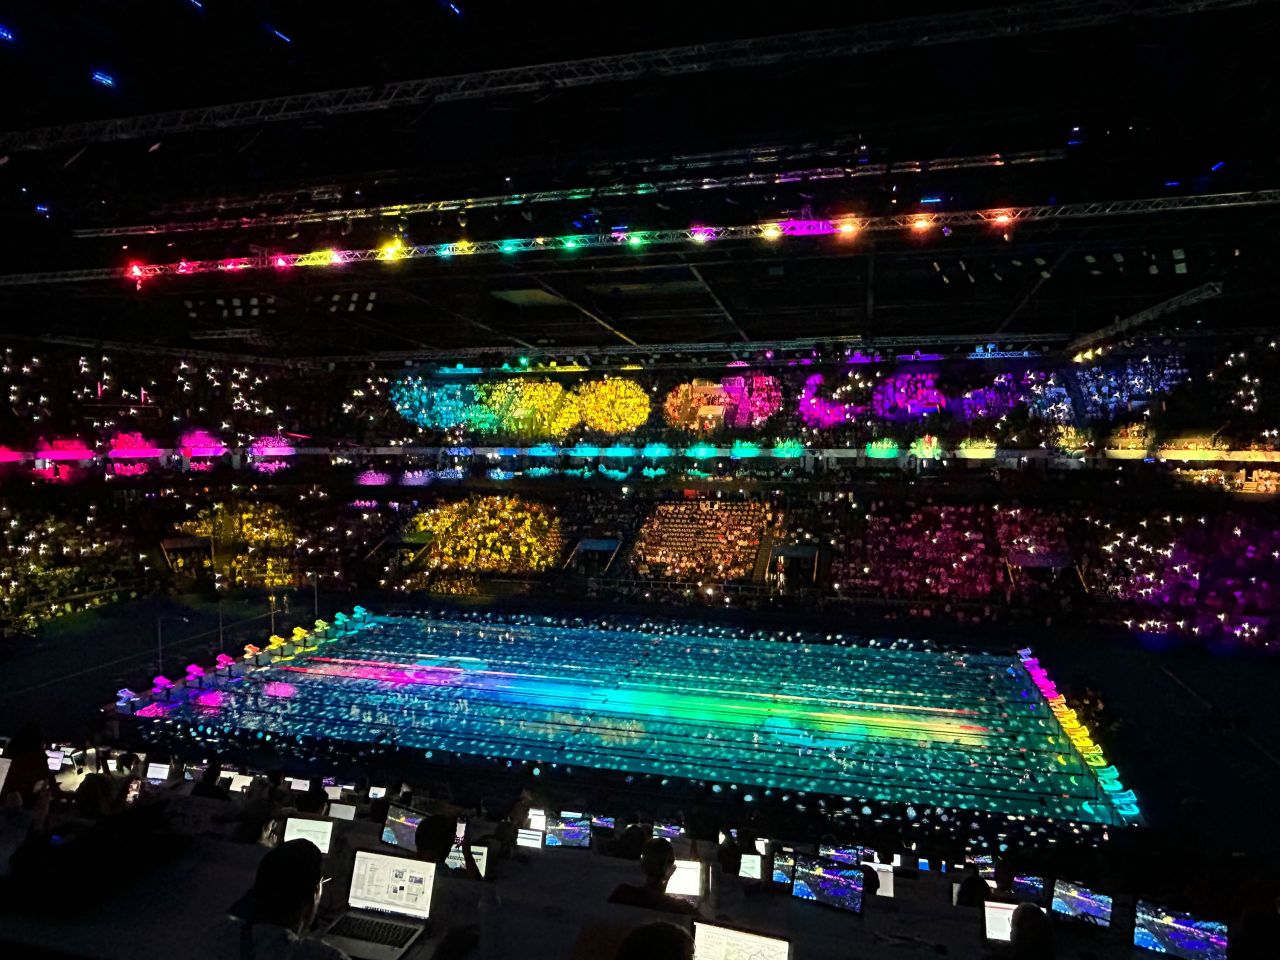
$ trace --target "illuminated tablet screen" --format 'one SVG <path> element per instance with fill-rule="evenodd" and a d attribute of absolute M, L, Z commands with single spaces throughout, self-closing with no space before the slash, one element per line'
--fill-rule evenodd
<path fill-rule="evenodd" d="M 762 858 L 760 854 L 743 854 L 738 875 L 740 877 L 758 880 L 761 879 L 762 863 Z"/>
<path fill-rule="evenodd" d="M 580 815 L 570 818 L 565 816 L 548 818 L 547 824 L 545 845 L 549 847 L 589 848 L 591 840 L 591 819 Z"/>
<path fill-rule="evenodd" d="M 356 808 L 354 805 L 334 802 L 329 804 L 329 816 L 335 820 L 342 820 L 351 821 L 355 820 Z"/>
<path fill-rule="evenodd" d="M 1112 900 L 1110 896 L 1098 893 L 1082 885 L 1063 880 L 1055 880 L 1051 910 L 1055 914 L 1103 927 L 1111 927 Z"/>
<path fill-rule="evenodd" d="M 1138 947 L 1187 960 L 1226 960 L 1228 953 L 1228 933 L 1226 924 L 1196 917 L 1191 914 L 1170 910 L 1140 899 L 1136 905 L 1133 944 Z"/>
<path fill-rule="evenodd" d="M 535 830 L 526 828 L 522 828 L 518 830 L 517 841 L 517 846 L 521 847 L 542 849 L 543 844 L 543 832 L 539 830 Z"/>
<path fill-rule="evenodd" d="M 795 857 L 793 849 L 783 847 L 773 855 L 772 882 L 780 884 L 788 884 L 792 882 L 795 864 Z"/>

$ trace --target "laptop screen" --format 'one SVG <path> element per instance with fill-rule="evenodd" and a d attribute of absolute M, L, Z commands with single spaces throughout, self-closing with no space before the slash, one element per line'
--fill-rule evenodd
<path fill-rule="evenodd" d="M 63 764 L 64 753 L 60 750 L 46 750 L 47 766 L 50 771 L 59 772 Z"/>
<path fill-rule="evenodd" d="M 321 854 L 327 854 L 329 850 L 333 824 L 331 820 L 317 820 L 305 818 L 293 817 L 287 819 L 283 839 L 284 843 L 296 839 L 306 839 L 312 841 L 320 850 Z"/>
<path fill-rule="evenodd" d="M 1013 878 L 1012 890 L 1015 896 L 1021 900 L 1026 900 L 1039 903 L 1045 899 L 1045 881 L 1043 877 L 1024 875 L 1018 875 Z"/>
<path fill-rule="evenodd" d="M 237 773 L 232 776 L 229 790 L 233 793 L 241 793 L 252 784 L 254 778 L 250 775 Z"/>
<path fill-rule="evenodd" d="M 661 837 L 669 840 L 673 840 L 679 838 L 683 834 L 683 830 L 680 824 L 655 822 L 652 826 L 652 837 L 657 838 Z"/>
<path fill-rule="evenodd" d="M 3 788 L 10 765 L 11 767 L 12 760 L 9 758 L 0 757 L 0 796 L 3 796 Z"/>
<path fill-rule="evenodd" d="M 668 881 L 665 891 L 668 895 L 690 898 L 700 898 L 702 894 L 702 873 L 700 861 L 692 860 L 677 860 L 675 862 L 675 871 Z"/>
<path fill-rule="evenodd" d="M 818 852 L 820 856 L 841 862 L 856 865 L 863 860 L 862 847 L 856 845 L 846 846 L 837 846 L 821 845 Z"/>
<path fill-rule="evenodd" d="M 423 814 L 406 807 L 393 804 L 389 806 L 381 837 L 383 842 L 416 852 L 416 831 L 423 818 Z"/>
<path fill-rule="evenodd" d="M 386 793 L 386 788 L 381 786 L 370 786 L 368 795 L 370 799 L 381 799 L 385 797 Z"/>
<path fill-rule="evenodd" d="M 986 939 L 996 941 L 1011 941 L 1011 925 L 1013 913 L 1018 904 L 989 900 L 984 903 L 984 931 Z"/>
<path fill-rule="evenodd" d="M 389 912 L 421 920 L 429 919 L 436 865 L 431 863 L 359 850 L 356 854 L 349 895 L 349 907 Z"/>
<path fill-rule="evenodd" d="M 536 848 L 541 849 L 543 845 L 543 831 L 525 828 L 518 829 L 517 842 L 517 846 L 527 848 Z"/>
<path fill-rule="evenodd" d="M 791 960 L 791 948 L 788 940 L 733 929 L 700 921 L 694 921 L 694 960 L 735 960 L 739 958 L 750 958 L 754 960 Z"/>
<path fill-rule="evenodd" d="M 329 817 L 336 820 L 345 820 L 350 821 L 354 820 L 357 808 L 354 805 L 334 802 L 329 804 Z"/>
<path fill-rule="evenodd" d="M 1059 879 L 1055 881 L 1052 900 L 1052 913 L 1076 919 L 1103 927 L 1110 927 L 1112 908 L 1112 897 L 1096 892 L 1082 885 Z"/>
<path fill-rule="evenodd" d="M 146 779 L 150 781 L 165 781 L 169 779 L 170 773 L 170 768 L 168 764 L 152 762 L 148 764 L 146 770 Z"/>
<path fill-rule="evenodd" d="M 760 854 L 743 854 L 738 875 L 744 878 L 759 880 L 761 876 L 762 858 Z"/>

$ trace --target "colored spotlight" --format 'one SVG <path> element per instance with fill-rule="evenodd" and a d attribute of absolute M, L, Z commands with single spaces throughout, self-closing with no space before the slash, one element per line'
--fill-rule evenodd
<path fill-rule="evenodd" d="M 288 262 L 286 258 L 282 256 L 276 256 L 274 263 L 275 267 L 280 268 L 285 268 L 289 266 Z"/>
<path fill-rule="evenodd" d="M 330 250 L 332 251 L 328 251 L 328 259 L 330 264 L 342 264 L 344 261 L 342 252 Z"/>
<path fill-rule="evenodd" d="M 400 237 L 395 237 L 382 245 L 379 249 L 379 257 L 382 259 L 398 259 L 402 254 L 404 245 Z"/>
<path fill-rule="evenodd" d="M 562 239 L 562 247 L 565 249 L 576 249 L 579 245 L 578 240 L 574 237 L 566 237 Z"/>
<path fill-rule="evenodd" d="M 11 42 L 15 40 L 15 35 L 11 30 L 4 26 L 0 26 L 0 40 Z"/>
<path fill-rule="evenodd" d="M 1006 212 L 1001 212 L 992 217 L 992 222 L 1001 225 L 1009 224 L 1012 220 L 1011 215 Z"/>
<path fill-rule="evenodd" d="M 514 240 L 505 240 L 500 245 L 500 251 L 503 253 L 513 253 L 518 251 L 520 247 L 518 242 Z"/>
<path fill-rule="evenodd" d="M 105 87 L 112 88 L 115 86 L 115 81 L 112 76 L 102 71 L 94 71 L 91 78 L 94 82 Z"/>
<path fill-rule="evenodd" d="M 641 235 L 635 234 L 630 234 L 627 238 L 628 246 L 635 247 L 643 246 L 647 242 L 646 238 Z"/>
<path fill-rule="evenodd" d="M 932 221 L 925 217 L 919 217 L 912 222 L 911 226 L 914 231 L 921 232 L 928 231 L 933 225 Z"/>
<path fill-rule="evenodd" d="M 761 235 L 768 240 L 776 240 L 780 238 L 783 232 L 781 226 L 777 224 L 768 224 L 762 228 Z"/>
<path fill-rule="evenodd" d="M 836 229 L 837 234 L 844 238 L 849 238 L 855 235 L 859 229 L 858 224 L 852 221 L 844 221 L 839 224 Z"/>

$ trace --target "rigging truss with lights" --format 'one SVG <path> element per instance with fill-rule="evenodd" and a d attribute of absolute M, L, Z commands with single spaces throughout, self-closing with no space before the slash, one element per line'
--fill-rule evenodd
<path fill-rule="evenodd" d="M 461 241 L 411 246 L 396 241 L 377 248 L 270 254 L 214 260 L 185 260 L 161 264 L 132 263 L 123 270 L 111 267 L 23 274 L 0 275 L 0 287 L 105 280 L 123 277 L 138 283 L 157 278 L 210 273 L 233 273 L 315 267 L 331 267 L 370 262 L 394 263 L 425 259 L 447 260 L 455 256 L 514 255 L 531 252 L 571 252 L 579 250 L 627 251 L 648 247 L 759 240 L 776 241 L 790 237 L 832 236 L 849 241 L 864 232 L 910 231 L 924 235 L 936 229 L 979 226 L 1004 230 L 1016 224 L 1177 212 L 1218 210 L 1280 204 L 1280 188 L 1227 193 L 1004 208 L 989 210 L 946 211 L 823 220 L 786 220 L 735 226 L 694 226 L 674 230 L 636 231 L 493 240 Z"/>
<path fill-rule="evenodd" d="M 77 123 L 0 133 L 0 153 L 44 150 L 63 145 L 117 141 L 206 130 L 241 127 L 318 116 L 353 114 L 422 104 L 472 100 L 664 76 L 680 76 L 877 53 L 897 48 L 915 48 L 1094 27 L 1146 17 L 1164 17 L 1225 10 L 1255 5 L 1261 0 L 1054 0 L 793 34 L 684 46 L 659 50 L 311 93 L 131 117 Z"/>

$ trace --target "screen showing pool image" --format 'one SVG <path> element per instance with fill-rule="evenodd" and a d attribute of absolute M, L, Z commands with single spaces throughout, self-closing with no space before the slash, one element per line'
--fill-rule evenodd
<path fill-rule="evenodd" d="M 661 837 L 670 840 L 674 840 L 683 835 L 683 829 L 680 824 L 655 822 L 652 826 L 652 837 L 656 838 Z"/>
<path fill-rule="evenodd" d="M 389 806 L 381 837 L 382 842 L 416 852 L 416 831 L 423 818 L 423 814 L 406 807 L 393 804 Z"/>
<path fill-rule="evenodd" d="M 861 914 L 863 903 L 863 875 L 860 866 L 827 858 L 797 854 L 795 858 L 794 877 L 792 897 L 808 900 L 856 914 Z"/>
<path fill-rule="evenodd" d="M 550 847 L 589 848 L 591 840 L 591 819 L 578 814 L 571 817 L 564 815 L 560 817 L 547 817 L 545 846 Z"/>
<path fill-rule="evenodd" d="M 1045 881 L 1043 877 L 1024 875 L 1016 875 L 1013 880 L 1012 888 L 1014 895 L 1019 899 L 1039 903 L 1045 899 Z"/>
<path fill-rule="evenodd" d="M 596 828 L 609 829 L 614 829 L 616 825 L 616 817 L 598 816 L 593 815 L 591 818 L 591 825 Z"/>
<path fill-rule="evenodd" d="M 861 863 L 864 858 L 862 847 L 857 845 L 845 846 L 837 846 L 823 845 L 819 847 L 819 856 L 854 865 Z"/>
<path fill-rule="evenodd" d="M 1228 960 L 1228 933 L 1226 924 L 1195 917 L 1191 914 L 1170 910 L 1143 900 L 1137 900 L 1133 944 L 1138 947 L 1186 960 Z"/>
<path fill-rule="evenodd" d="M 773 855 L 772 876 L 773 882 L 781 884 L 790 884 L 793 878 L 795 863 L 794 851 L 790 848 L 779 848 Z"/>
<path fill-rule="evenodd" d="M 1090 923 L 1103 927 L 1111 927 L 1112 900 L 1110 896 L 1098 893 L 1082 885 L 1059 879 L 1055 881 L 1051 909 L 1054 914 Z"/>

